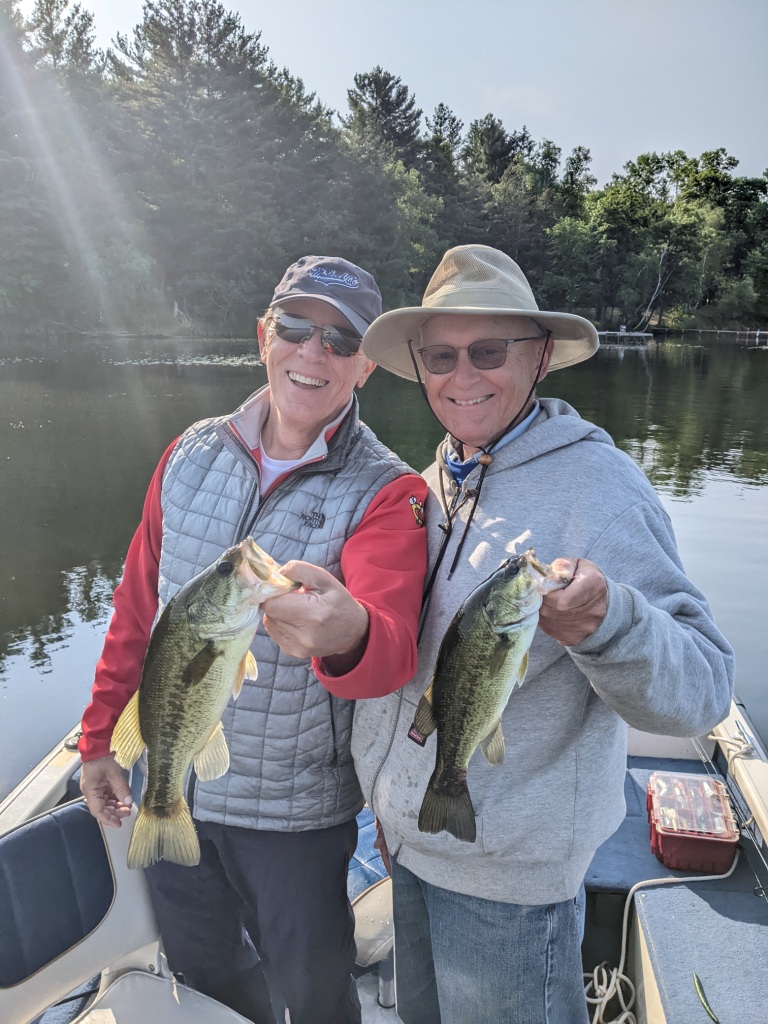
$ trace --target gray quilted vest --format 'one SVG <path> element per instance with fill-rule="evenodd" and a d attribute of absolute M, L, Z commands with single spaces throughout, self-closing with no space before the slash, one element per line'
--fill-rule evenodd
<path fill-rule="evenodd" d="M 229 547 L 249 534 L 280 564 L 296 558 L 318 564 L 339 578 L 342 546 L 360 523 L 372 498 L 387 484 L 412 470 L 389 451 L 358 418 L 357 399 L 328 444 L 327 454 L 297 468 L 261 500 L 257 467 L 251 454 L 229 425 L 230 416 L 198 421 L 183 434 L 169 460 L 162 484 L 163 535 L 158 596 L 163 606 L 184 583 Z M 251 648 L 258 665 L 258 680 L 246 680 L 239 696 L 227 706 L 222 721 L 231 759 L 229 772 L 216 781 L 195 784 L 192 799 L 195 818 L 264 830 L 299 831 L 329 827 L 350 820 L 364 806 L 349 750 L 354 702 L 333 697 L 316 679 L 309 660 L 284 655 L 260 625 Z"/>

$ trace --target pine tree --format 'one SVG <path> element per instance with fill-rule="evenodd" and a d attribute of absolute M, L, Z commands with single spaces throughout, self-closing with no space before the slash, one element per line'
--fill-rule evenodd
<path fill-rule="evenodd" d="M 356 74 L 354 78 L 355 88 L 347 91 L 348 103 L 351 113 L 342 123 L 354 134 L 362 138 L 369 137 L 389 146 L 396 159 L 400 159 L 408 169 L 416 164 L 420 150 L 420 129 L 422 110 L 415 107 L 415 99 L 401 79 L 386 71 L 380 66 L 376 66 L 371 72 Z"/>

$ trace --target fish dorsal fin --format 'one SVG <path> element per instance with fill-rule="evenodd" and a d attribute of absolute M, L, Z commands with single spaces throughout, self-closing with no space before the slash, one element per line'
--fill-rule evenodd
<path fill-rule="evenodd" d="M 495 723 L 488 734 L 481 742 L 481 747 L 486 758 L 491 765 L 497 766 L 503 763 L 505 752 L 505 742 L 501 725 L 500 717 Z"/>
<path fill-rule="evenodd" d="M 203 648 L 196 653 L 184 669 L 182 673 L 182 682 L 188 687 L 193 687 L 202 681 L 214 662 L 218 656 L 213 641 L 209 640 Z"/>
<path fill-rule="evenodd" d="M 258 669 L 256 661 L 250 649 L 239 664 L 233 685 L 233 699 L 237 699 L 242 689 L 244 679 L 247 678 L 254 681 L 258 678 Z"/>
<path fill-rule="evenodd" d="M 228 770 L 230 761 L 228 749 L 221 722 L 217 722 L 208 739 L 202 748 L 195 756 L 193 761 L 195 771 L 200 781 L 209 781 L 220 777 Z"/>
<path fill-rule="evenodd" d="M 116 761 L 122 768 L 129 769 L 134 765 L 141 755 L 146 745 L 141 733 L 139 715 L 139 692 L 137 689 L 119 717 L 112 734 L 110 742 L 110 750 L 114 752 Z"/>
<path fill-rule="evenodd" d="M 493 678 L 500 674 L 503 670 L 506 659 L 511 649 L 511 641 L 508 633 L 501 633 L 496 635 L 496 643 L 490 658 L 489 671 L 490 678 Z"/>
<path fill-rule="evenodd" d="M 426 737 L 436 730 L 437 725 L 433 705 L 433 684 L 430 684 L 427 690 L 421 698 L 417 707 L 413 722 L 413 726 L 422 737 Z"/>

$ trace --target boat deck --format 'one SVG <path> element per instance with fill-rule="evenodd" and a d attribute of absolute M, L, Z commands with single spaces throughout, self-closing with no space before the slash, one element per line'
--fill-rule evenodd
<path fill-rule="evenodd" d="M 615 968 L 624 959 L 626 972 L 637 984 L 636 1018 L 640 1024 L 687 1024 L 707 1018 L 707 1005 L 718 1018 L 746 1024 L 766 1024 L 765 997 L 768 988 L 768 868 L 763 834 L 768 834 L 768 759 L 734 705 L 730 717 L 714 731 L 722 746 L 713 743 L 715 763 L 690 758 L 693 752 L 629 757 L 625 781 L 626 815 L 622 825 L 598 850 L 588 871 L 583 956 L 587 973 L 603 961 Z M 146 899 L 141 877 L 126 868 L 123 830 L 109 830 L 107 861 L 100 831 L 79 802 L 69 814 L 85 846 L 74 856 L 69 833 L 59 835 L 56 813 L 29 822 L 29 831 L 36 830 L 34 844 L 12 848 L 15 834 L 28 831 L 26 825 L 4 834 L 0 880 L 0 936 L 0 1021 L 4 1024 L 26 1024 L 30 1016 L 4 1012 L 4 998 L 11 997 L 19 979 L 39 992 L 39 973 L 29 957 L 32 946 L 43 946 L 39 961 L 45 969 L 67 957 L 59 954 L 74 941 L 79 946 L 96 939 L 98 960 L 89 974 L 81 973 L 47 1005 L 73 992 L 76 982 L 91 978 L 80 989 L 93 990 L 95 973 L 105 962 L 101 929 L 80 919 L 83 910 L 75 889 L 104 904 L 93 911 L 97 921 L 111 903 L 113 891 L 133 890 L 121 899 L 126 912 L 115 913 L 111 936 L 123 956 L 129 942 L 131 950 L 148 950 L 146 935 L 157 937 L 133 905 Z M 651 851 L 646 802 L 647 779 L 652 771 L 712 774 L 717 769 L 726 778 L 741 830 L 739 858 L 730 874 L 703 881 L 696 872 L 670 871 Z M 364 1024 L 398 1024 L 396 1010 L 379 1005 L 378 964 L 391 945 L 391 891 L 374 847 L 370 811 L 360 821 L 360 845 L 350 873 L 350 896 L 357 904 L 358 919 L 380 920 L 369 936 L 368 954 L 362 959 L 358 984 Z M 52 1007 L 35 1020 L 41 1024 L 67 1024 L 86 1009 L 87 997 Z M 65 899 L 55 873 L 64 869 L 74 888 Z M 23 934 L 14 946 L 7 922 L 17 922 Z M 627 932 L 622 928 L 630 893 L 634 897 Z M 127 923 L 135 931 L 138 937 L 126 938 Z M 147 979 L 147 959 L 138 973 Z M 647 736 L 640 749 L 651 754 Z M 384 1002 L 392 997 L 384 985 Z M 78 913 L 69 912 L 74 898 Z"/>

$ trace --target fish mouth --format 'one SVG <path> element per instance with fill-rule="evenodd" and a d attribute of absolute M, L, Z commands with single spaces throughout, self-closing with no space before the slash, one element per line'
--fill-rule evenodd
<path fill-rule="evenodd" d="M 551 565 L 543 562 L 535 556 L 534 548 L 531 548 L 515 557 L 520 566 L 526 565 L 534 578 L 536 586 L 542 593 L 563 588 L 569 584 L 572 578 L 565 573 L 553 570 Z"/>
<path fill-rule="evenodd" d="M 242 545 L 243 562 L 240 567 L 239 581 L 243 587 L 249 588 L 255 585 L 260 585 L 267 584 L 272 591 L 271 596 L 299 589 L 300 584 L 287 579 L 280 571 L 280 565 L 269 555 L 258 546 L 250 536 L 245 539 Z"/>

